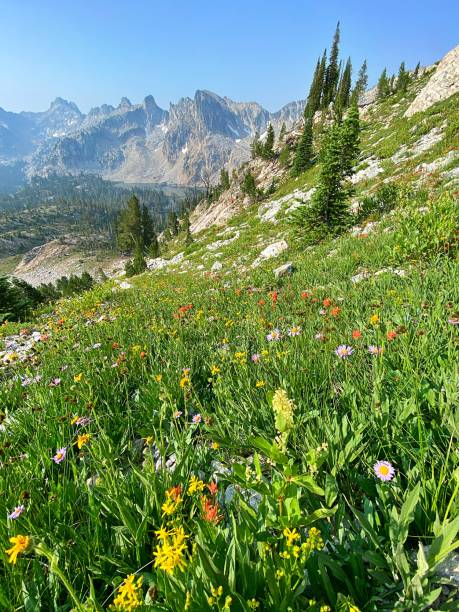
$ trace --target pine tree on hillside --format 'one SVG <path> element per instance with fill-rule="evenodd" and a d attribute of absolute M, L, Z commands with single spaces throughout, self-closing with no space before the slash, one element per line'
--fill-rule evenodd
<path fill-rule="evenodd" d="M 249 170 L 245 175 L 241 187 L 242 192 L 247 195 L 254 200 L 258 194 L 255 179 Z"/>
<path fill-rule="evenodd" d="M 365 93 L 368 83 L 367 65 L 367 61 L 365 59 L 359 71 L 357 78 L 351 97 L 351 103 L 358 103 L 361 96 Z"/>
<path fill-rule="evenodd" d="M 297 176 L 306 170 L 312 165 L 313 151 L 313 138 L 312 119 L 310 118 L 306 118 L 303 133 L 297 145 L 292 171 L 292 176 Z"/>
<path fill-rule="evenodd" d="M 130 277 L 135 275 L 140 274 L 146 270 L 147 266 L 144 256 L 142 245 L 139 243 L 137 243 L 134 250 L 134 255 L 133 260 L 126 263 L 125 268 L 126 276 Z"/>
<path fill-rule="evenodd" d="M 260 140 L 260 135 L 258 131 L 256 131 L 253 140 L 251 144 L 251 158 L 254 159 L 261 156 L 261 155 L 263 148 L 263 144 Z"/>
<path fill-rule="evenodd" d="M 334 36 L 331 50 L 329 63 L 326 70 L 324 83 L 322 103 L 322 107 L 325 108 L 335 99 L 339 76 L 339 53 L 340 31 L 340 25 L 338 21 Z"/>
<path fill-rule="evenodd" d="M 280 130 L 278 138 L 278 142 L 282 142 L 285 137 L 287 131 L 286 128 L 285 122 L 283 122 Z"/>
<path fill-rule="evenodd" d="M 341 77 L 337 92 L 335 106 L 337 114 L 340 115 L 348 107 L 350 98 L 351 83 L 352 77 L 352 67 L 351 60 L 349 57 Z"/>
<path fill-rule="evenodd" d="M 325 69 L 326 61 L 326 51 L 324 51 L 322 59 L 318 59 L 316 67 L 311 84 L 304 112 L 305 118 L 313 118 L 317 110 L 319 110 L 321 103 L 322 92 L 324 84 Z"/>
<path fill-rule="evenodd" d="M 220 172 L 220 187 L 222 191 L 226 191 L 230 186 L 230 180 L 228 171 L 224 168 L 222 168 Z"/>
<path fill-rule="evenodd" d="M 386 98 L 390 93 L 390 82 L 388 78 L 386 69 L 385 67 L 379 78 L 377 86 L 377 96 L 380 100 Z"/>
<path fill-rule="evenodd" d="M 413 78 L 416 79 L 418 77 L 420 68 L 420 62 L 418 62 L 414 70 L 413 74 Z"/>
<path fill-rule="evenodd" d="M 273 149 L 275 137 L 274 129 L 271 123 L 270 123 L 267 129 L 267 137 L 262 149 L 262 157 L 267 160 L 274 158 L 274 153 Z"/>
<path fill-rule="evenodd" d="M 343 123 L 335 122 L 327 134 L 320 153 L 321 167 L 317 188 L 311 200 L 311 205 L 297 210 L 296 223 L 301 225 L 301 231 L 306 232 L 310 241 L 319 241 L 327 235 L 336 235 L 348 225 L 349 221 L 348 198 L 350 189 L 346 181 L 351 175 L 359 153 L 359 124 L 357 107 L 354 103 Z"/>
<path fill-rule="evenodd" d="M 143 204 L 142 211 L 142 242 L 144 251 L 148 251 L 150 248 L 152 243 L 155 236 L 155 231 L 153 219 L 149 212 L 147 207 Z"/>
<path fill-rule="evenodd" d="M 179 224 L 178 220 L 177 215 L 174 211 L 169 211 L 168 215 L 167 224 L 167 228 L 170 232 L 171 236 L 175 236 L 178 234 L 179 230 Z"/>
<path fill-rule="evenodd" d="M 17 320 L 23 317 L 31 305 L 29 301 L 22 291 L 17 287 L 13 286 L 6 277 L 0 276 L 0 323 L 6 320 Z"/>
<path fill-rule="evenodd" d="M 358 159 L 360 148 L 360 128 L 359 113 L 357 103 L 354 102 L 342 124 L 341 133 L 342 159 L 342 173 L 343 179 L 349 178 L 353 173 L 354 167 Z"/>
<path fill-rule="evenodd" d="M 402 62 L 400 66 L 396 83 L 396 90 L 400 92 L 405 93 L 407 89 L 409 82 L 410 77 L 409 73 L 405 68 L 405 62 Z"/>
<path fill-rule="evenodd" d="M 124 252 L 130 252 L 136 245 L 142 241 L 142 215 L 138 198 L 133 194 L 129 200 L 126 208 L 122 212 L 119 219 L 117 231 L 117 243 L 120 250 Z"/>
<path fill-rule="evenodd" d="M 160 253 L 160 251 L 158 239 L 157 235 L 154 231 L 153 234 L 151 238 L 151 242 L 148 248 L 148 253 L 149 257 L 154 258 L 159 257 Z"/>

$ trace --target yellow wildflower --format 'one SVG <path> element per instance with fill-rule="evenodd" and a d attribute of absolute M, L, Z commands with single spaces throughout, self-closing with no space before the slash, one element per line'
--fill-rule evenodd
<path fill-rule="evenodd" d="M 163 503 L 162 508 L 163 513 L 162 516 L 170 516 L 174 514 L 178 508 L 182 500 L 180 495 L 175 496 L 175 498 L 167 495 L 166 492 L 167 497 L 166 501 Z"/>
<path fill-rule="evenodd" d="M 187 376 L 183 376 L 180 380 L 179 384 L 182 389 L 186 387 L 190 384 L 190 380 Z"/>
<path fill-rule="evenodd" d="M 160 382 L 162 381 L 162 374 L 156 374 L 154 377 L 155 381 L 159 383 Z"/>
<path fill-rule="evenodd" d="M 218 366 L 214 365 L 212 365 L 211 370 L 211 375 L 213 376 L 218 374 L 222 371 L 221 370 Z"/>
<path fill-rule="evenodd" d="M 83 374 L 84 373 L 79 373 L 79 374 L 74 376 L 74 382 L 80 382 L 82 380 Z"/>
<path fill-rule="evenodd" d="M 197 478 L 196 476 L 192 475 L 189 485 L 188 490 L 188 495 L 192 495 L 196 492 L 202 492 L 204 489 L 204 482 Z"/>
<path fill-rule="evenodd" d="M 286 393 L 283 389 L 277 389 L 272 400 L 272 405 L 275 416 L 275 425 L 277 430 L 282 433 L 288 433 L 294 426 L 293 415 L 295 408 L 293 401 L 289 399 Z"/>
<path fill-rule="evenodd" d="M 264 382 L 266 381 L 261 380 L 257 380 L 255 384 L 256 388 L 260 388 L 264 387 L 266 383 Z"/>
<path fill-rule="evenodd" d="M 191 595 L 189 591 L 187 591 L 186 594 L 186 596 L 184 610 L 186 611 L 190 608 L 191 600 Z"/>
<path fill-rule="evenodd" d="M 370 318 L 370 323 L 374 325 L 377 325 L 379 323 L 380 319 L 378 314 L 373 314 Z"/>
<path fill-rule="evenodd" d="M 300 539 L 300 535 L 296 529 L 285 528 L 283 531 L 283 535 L 287 540 L 287 546 L 289 547 L 293 545 L 296 540 Z"/>
<path fill-rule="evenodd" d="M 232 603 L 232 597 L 228 595 L 225 599 L 225 604 L 224 602 L 223 610 L 228 609 L 230 609 L 230 607 Z"/>
<path fill-rule="evenodd" d="M 79 450 L 89 442 L 91 438 L 91 434 L 86 433 L 78 436 L 77 441 L 77 445 Z"/>
<path fill-rule="evenodd" d="M 23 552 L 26 551 L 29 546 L 30 542 L 30 537 L 23 535 L 19 535 L 10 537 L 9 542 L 14 545 L 9 549 L 5 551 L 9 556 L 8 562 L 12 564 L 16 564 L 18 555 Z"/>
<path fill-rule="evenodd" d="M 158 544 L 154 553 L 155 558 L 154 567 L 159 568 L 172 575 L 176 567 L 177 568 L 182 571 L 186 568 L 185 552 L 187 547 L 186 541 L 187 536 L 181 526 L 172 530 L 170 534 Z"/>
<path fill-rule="evenodd" d="M 154 438 L 153 436 L 147 436 L 143 438 L 144 441 L 147 446 L 151 446 L 153 444 Z"/>
<path fill-rule="evenodd" d="M 134 609 L 142 605 L 142 594 L 141 587 L 143 578 L 141 575 L 135 582 L 135 575 L 131 574 L 125 579 L 118 589 L 118 593 L 110 607 L 130 612 Z"/>
<path fill-rule="evenodd" d="M 213 442 L 212 442 L 211 446 L 213 450 L 218 450 L 219 446 L 219 443 L 215 441 Z"/>

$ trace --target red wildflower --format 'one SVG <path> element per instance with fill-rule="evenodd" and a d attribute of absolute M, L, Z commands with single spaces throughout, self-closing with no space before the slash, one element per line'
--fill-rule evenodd
<path fill-rule="evenodd" d="M 303 299 L 307 299 L 309 297 L 309 293 L 307 291 L 303 291 L 301 294 L 301 298 Z"/>
<path fill-rule="evenodd" d="M 265 305 L 266 302 L 265 301 L 262 297 L 258 302 L 259 305 L 261 306 Z"/>
<path fill-rule="evenodd" d="M 218 486 L 216 482 L 211 481 L 208 485 L 207 483 L 207 487 L 211 495 L 216 495 L 216 494 L 218 490 Z"/>
<path fill-rule="evenodd" d="M 167 496 L 171 498 L 175 501 L 176 501 L 181 494 L 182 492 L 182 487 L 181 485 L 177 485 L 172 487 L 167 491 Z"/>
<path fill-rule="evenodd" d="M 201 499 L 203 511 L 203 517 L 206 521 L 214 523 L 216 525 L 224 518 L 219 512 L 219 507 L 217 502 L 213 503 L 212 500 L 208 499 L 207 497 L 203 496 L 202 501 Z"/>
<path fill-rule="evenodd" d="M 397 332 L 391 330 L 387 332 L 386 336 L 388 341 L 393 341 L 397 336 Z"/>
<path fill-rule="evenodd" d="M 277 291 L 272 291 L 270 294 L 273 305 L 277 303 L 278 299 L 278 295 L 279 295 Z"/>
<path fill-rule="evenodd" d="M 359 329 L 354 329 L 352 333 L 352 338 L 355 339 L 359 339 L 362 335 L 362 334 Z"/>
<path fill-rule="evenodd" d="M 326 308 L 330 307 L 332 303 L 332 300 L 329 298 L 324 298 L 323 301 L 323 306 Z"/>
<path fill-rule="evenodd" d="M 112 349 L 118 349 L 119 347 L 120 346 L 118 342 L 113 342 L 112 347 Z"/>
<path fill-rule="evenodd" d="M 335 307 L 330 310 L 330 314 L 334 317 L 338 317 L 341 311 L 341 308 L 337 307 Z"/>

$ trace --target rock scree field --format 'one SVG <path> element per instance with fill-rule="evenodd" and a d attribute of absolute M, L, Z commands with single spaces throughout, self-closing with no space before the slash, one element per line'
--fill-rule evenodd
<path fill-rule="evenodd" d="M 449 81 L 459 70 L 457 53 L 413 77 L 408 87 L 360 107 L 360 157 L 353 171 L 352 222 L 342 231 L 309 242 L 297 228 L 323 175 L 326 158 L 292 176 L 293 146 L 306 128 L 302 121 L 275 145 L 270 159 L 254 158 L 232 175 L 231 185 L 192 212 L 188 232 L 181 231 L 164 246 L 160 257 L 146 261 L 150 269 L 129 279 L 111 278 L 76 297 L 61 299 L 30 314 L 28 320 L 0 325 L 0 610 L 98 611 L 109 610 L 283 612 L 459 610 L 459 395 L 458 347 L 459 309 L 458 227 L 459 99 Z M 445 88 L 426 105 L 418 100 L 433 77 Z M 314 115 L 314 143 L 321 143 L 326 110 Z M 249 172 L 259 192 L 249 189 Z"/>

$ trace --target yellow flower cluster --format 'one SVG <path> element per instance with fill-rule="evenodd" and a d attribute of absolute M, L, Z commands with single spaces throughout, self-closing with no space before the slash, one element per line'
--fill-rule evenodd
<path fill-rule="evenodd" d="M 170 516 L 174 514 L 177 510 L 182 501 L 182 498 L 180 494 L 176 494 L 172 491 L 166 491 L 166 499 L 161 508 L 163 513 L 162 516 Z"/>
<path fill-rule="evenodd" d="M 183 527 L 175 527 L 168 531 L 162 528 L 156 532 L 160 542 L 156 547 L 154 554 L 155 558 L 154 567 L 165 571 L 169 574 L 173 574 L 175 567 L 182 571 L 186 568 L 186 563 L 185 554 L 187 547 L 186 540 L 189 536 L 185 534 Z"/>
<path fill-rule="evenodd" d="M 232 597 L 228 595 L 226 597 L 222 608 L 219 607 L 219 601 L 223 594 L 223 587 L 219 586 L 218 588 L 212 587 L 211 590 L 211 596 L 209 596 L 207 600 L 209 605 L 213 607 L 215 604 L 219 609 L 225 610 L 229 610 L 231 606 L 232 602 Z"/>
<path fill-rule="evenodd" d="M 142 593 L 141 588 L 143 577 L 139 577 L 135 582 L 135 575 L 131 574 L 125 579 L 118 589 L 118 593 L 113 602 L 110 608 L 130 612 L 134 609 L 142 605 Z"/>
<path fill-rule="evenodd" d="M 202 492 L 204 489 L 204 482 L 197 478 L 196 476 L 192 475 L 188 488 L 188 495 L 192 495 L 196 492 Z"/>
<path fill-rule="evenodd" d="M 277 389 L 272 400 L 272 405 L 275 416 L 275 422 L 276 428 L 280 433 L 289 432 L 294 426 L 293 415 L 295 408 L 293 401 L 289 399 L 286 393 L 283 389 Z"/>

